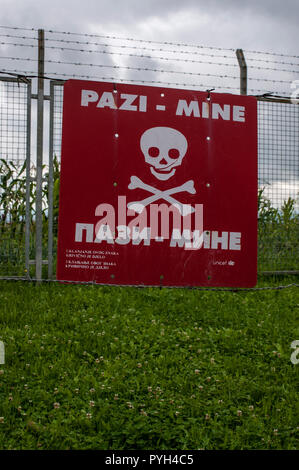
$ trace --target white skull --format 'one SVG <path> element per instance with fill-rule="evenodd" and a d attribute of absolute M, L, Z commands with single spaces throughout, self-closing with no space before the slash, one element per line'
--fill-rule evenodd
<path fill-rule="evenodd" d="M 153 175 L 160 180 L 167 180 L 175 174 L 176 169 L 175 167 L 180 166 L 187 150 L 188 145 L 185 136 L 180 132 L 172 128 L 166 127 L 154 127 L 145 131 L 142 135 L 140 141 L 140 146 L 145 158 L 145 162 L 150 165 L 150 170 Z"/>

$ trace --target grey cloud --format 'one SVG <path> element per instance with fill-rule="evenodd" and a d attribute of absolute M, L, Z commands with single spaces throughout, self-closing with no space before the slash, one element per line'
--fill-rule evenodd
<path fill-rule="evenodd" d="M 209 16 L 211 25 L 220 18 L 224 19 L 226 30 L 229 23 L 236 27 L 241 19 L 248 19 L 248 29 L 253 36 L 255 29 L 255 24 L 263 20 L 266 26 L 267 22 L 276 23 L 281 28 L 283 23 L 287 24 L 289 28 L 295 26 L 297 31 L 297 25 L 299 14 L 299 2 L 291 0 L 280 1 L 276 0 L 252 0 L 248 2 L 243 2 L 239 0 L 183 0 L 149 0 L 145 1 L 135 0 L 116 0 L 112 2 L 108 0 L 91 0 L 84 2 L 80 0 L 66 0 L 62 1 L 34 0 L 2 0 L 1 10 L 2 24 L 14 24 L 20 26 L 44 27 L 49 29 L 64 28 L 71 31 L 86 32 L 90 23 L 96 23 L 104 29 L 107 24 L 118 26 L 121 30 L 135 28 L 137 23 L 152 18 L 159 18 L 165 20 L 165 25 L 172 14 L 188 11 Z M 193 41 L 197 32 L 193 31 Z M 273 36 L 277 33 L 274 29 Z"/>

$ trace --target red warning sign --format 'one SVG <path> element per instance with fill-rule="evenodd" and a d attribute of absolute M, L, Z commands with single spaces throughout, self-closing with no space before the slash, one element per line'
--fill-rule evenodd
<path fill-rule="evenodd" d="M 105 284 L 134 285 L 201 286 L 249 287 L 256 285 L 257 265 L 257 101 L 252 97 L 112 83 L 69 80 L 64 87 L 64 94 L 57 275 L 58 280 L 93 281 Z"/>

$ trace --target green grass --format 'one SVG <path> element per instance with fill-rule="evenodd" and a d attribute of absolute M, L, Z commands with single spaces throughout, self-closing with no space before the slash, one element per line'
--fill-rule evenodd
<path fill-rule="evenodd" d="M 0 449 L 168 449 L 297 449 L 299 433 L 298 384 L 299 366 L 291 363 L 291 342 L 299 337 L 299 289 L 295 287 L 283 290 L 250 292 L 212 292 L 177 289 L 142 289 L 87 286 L 43 285 L 1 281 L 0 286 L 0 339 L 5 343 L 6 363 L 0 366 Z M 266 279 L 258 284 L 277 285 L 283 281 Z M 295 282 L 293 278 L 283 282 Z"/>

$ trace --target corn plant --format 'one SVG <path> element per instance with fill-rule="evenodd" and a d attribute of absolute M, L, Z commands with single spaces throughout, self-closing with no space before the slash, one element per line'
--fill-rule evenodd
<path fill-rule="evenodd" d="M 283 202 L 283 204 L 280 209 L 272 207 L 270 200 L 263 195 L 264 187 L 258 192 L 258 218 L 259 222 L 258 237 L 258 241 L 260 270 L 274 270 L 273 268 L 280 270 L 299 269 L 299 215 L 295 210 L 296 200 L 291 198 Z"/>
<path fill-rule="evenodd" d="M 290 198 L 284 202 L 280 209 L 273 207 L 270 200 L 264 196 L 264 189 L 260 189 L 258 193 L 258 219 L 259 223 L 258 234 L 259 262 L 259 270 L 292 269 L 299 269 L 299 215 L 295 210 L 295 200 Z M 6 273 L 8 265 L 24 265 L 25 220 L 26 212 L 26 164 L 19 166 L 2 159 L 0 163 L 0 265 Z M 57 243 L 59 202 L 60 165 L 56 155 L 53 162 L 53 232 L 54 254 Z M 35 245 L 35 202 L 36 191 L 35 170 L 33 167 L 30 182 L 30 198 L 29 203 L 31 242 L 30 248 L 31 252 L 30 256 L 34 257 Z M 48 204 L 49 188 L 47 180 L 49 174 L 45 166 L 43 172 L 46 181 L 43 185 L 42 195 L 43 205 L 43 249 L 46 257 L 48 238 Z"/>
<path fill-rule="evenodd" d="M 1 159 L 0 162 L 0 266 L 2 262 L 4 272 L 11 265 L 24 265 L 24 250 L 25 236 L 26 214 L 26 162 L 19 166 L 12 162 Z M 30 247 L 31 257 L 34 257 L 35 245 L 36 191 L 35 168 L 31 169 L 29 208 L 30 220 Z M 54 164 L 54 241 L 57 241 L 58 212 L 59 194 L 59 163 L 55 156 Z M 43 245 L 46 251 L 48 235 L 48 183 L 44 183 L 42 191 L 43 223 Z M 43 167 L 44 176 L 46 179 L 49 173 L 45 173 L 45 166 Z"/>

